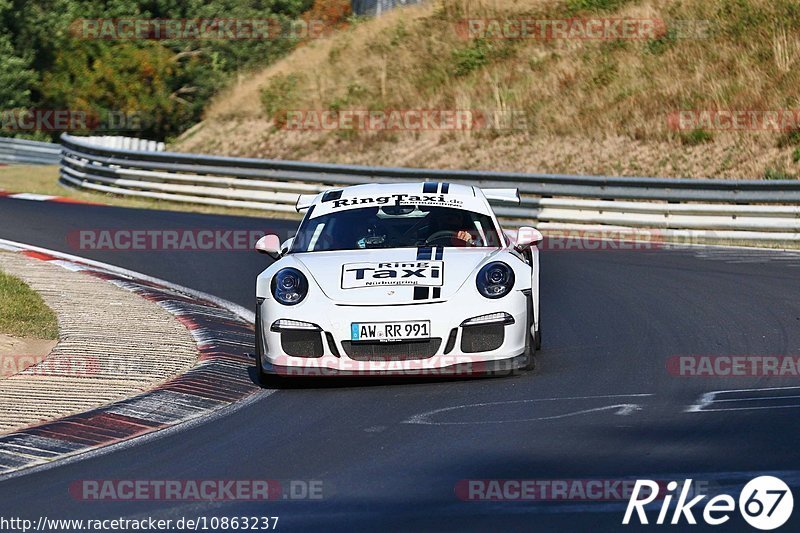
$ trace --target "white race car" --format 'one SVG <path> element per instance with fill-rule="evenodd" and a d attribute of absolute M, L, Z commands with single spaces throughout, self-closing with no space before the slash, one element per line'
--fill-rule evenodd
<path fill-rule="evenodd" d="M 457 184 L 426 182 L 418 183 L 356 185 L 299 197 L 296 208 L 306 213 L 294 237 L 281 244 L 277 236 L 268 235 L 259 240 L 255 249 L 278 259 L 257 277 L 256 351 L 258 375 L 263 384 L 268 375 L 445 375 L 502 372 L 533 368 L 533 352 L 540 346 L 539 319 L 539 245 L 543 236 L 534 228 L 519 228 L 515 237 L 502 231 L 488 200 L 520 202 L 517 189 L 485 189 Z"/>

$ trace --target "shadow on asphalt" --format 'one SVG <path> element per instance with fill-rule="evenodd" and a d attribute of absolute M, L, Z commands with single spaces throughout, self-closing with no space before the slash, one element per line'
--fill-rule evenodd
<path fill-rule="evenodd" d="M 449 383 L 485 380 L 513 379 L 535 374 L 537 370 L 529 371 L 521 371 L 473 374 L 469 375 L 434 376 L 370 376 L 366 377 L 356 376 L 290 376 L 269 375 L 267 383 L 263 384 L 261 388 L 282 390 L 309 389 L 361 388 L 370 387 Z M 259 385 L 255 365 L 248 369 L 249 376 L 253 383 Z"/>

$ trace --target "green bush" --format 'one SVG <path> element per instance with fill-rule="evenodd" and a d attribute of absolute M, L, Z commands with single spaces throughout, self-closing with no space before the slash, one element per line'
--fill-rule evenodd
<path fill-rule="evenodd" d="M 452 53 L 452 58 L 454 65 L 454 73 L 458 76 L 464 76 L 487 65 L 490 61 L 491 45 L 486 41 L 482 39 L 475 39 L 468 47 L 454 50 Z"/>
<path fill-rule="evenodd" d="M 282 0 L 276 3 L 257 0 L 154 0 L 146 2 L 125 0 L 0 0 L 0 101 L 3 108 L 71 109 L 102 118 L 112 113 L 134 114 L 143 117 L 142 127 L 134 131 L 103 131 L 108 134 L 121 133 L 161 140 L 173 138 L 199 121 L 206 103 L 240 71 L 273 62 L 293 49 L 302 35 L 289 32 L 275 38 L 233 40 L 213 39 L 179 40 L 104 40 L 84 35 L 81 19 L 273 19 L 284 30 L 311 7 L 315 0 Z M 350 7 L 343 0 L 326 0 L 315 16 L 348 16 Z M 60 132 L 52 132 L 49 137 L 56 138 Z M 340 11 L 331 11 L 334 3 Z"/>
<path fill-rule="evenodd" d="M 615 10 L 624 5 L 633 1 L 634 0 L 568 0 L 567 6 L 570 12 L 587 11 L 610 11 Z"/>
<path fill-rule="evenodd" d="M 272 118 L 281 110 L 286 110 L 289 105 L 294 101 L 297 95 L 297 88 L 300 81 L 300 77 L 294 74 L 288 75 L 278 75 L 273 77 L 270 81 L 269 85 L 261 89 L 261 102 L 268 116 Z"/>
<path fill-rule="evenodd" d="M 453 71 L 456 76 L 465 76 L 491 63 L 496 60 L 506 59 L 513 56 L 515 52 L 515 42 L 511 40 L 506 41 L 490 42 L 485 39 L 480 38 L 472 40 L 468 47 L 453 50 L 451 56 L 453 67 Z"/>
<path fill-rule="evenodd" d="M 713 137 L 712 133 L 700 128 L 699 129 L 695 129 L 688 133 L 681 134 L 681 141 L 683 145 L 692 146 L 713 142 Z"/>
<path fill-rule="evenodd" d="M 777 142 L 777 146 L 782 149 L 785 148 L 800 145 L 800 129 L 792 129 L 783 133 L 782 133 Z"/>
<path fill-rule="evenodd" d="M 769 180 L 782 180 L 795 179 L 795 177 L 789 174 L 783 169 L 779 169 L 768 167 L 765 171 L 764 175 L 764 179 Z"/>

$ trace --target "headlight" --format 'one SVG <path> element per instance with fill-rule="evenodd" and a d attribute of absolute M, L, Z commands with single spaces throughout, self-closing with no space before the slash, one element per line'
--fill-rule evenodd
<path fill-rule="evenodd" d="M 271 286 L 271 290 L 273 295 L 278 302 L 284 305 L 294 305 L 300 303 L 306 296 L 308 289 L 308 282 L 304 274 L 297 269 L 289 267 L 279 270 L 272 279 Z"/>
<path fill-rule="evenodd" d="M 510 292 L 514 286 L 515 278 L 513 269 L 503 262 L 493 262 L 482 267 L 477 276 L 476 281 L 478 290 L 484 297 L 492 299 L 501 298 Z"/>

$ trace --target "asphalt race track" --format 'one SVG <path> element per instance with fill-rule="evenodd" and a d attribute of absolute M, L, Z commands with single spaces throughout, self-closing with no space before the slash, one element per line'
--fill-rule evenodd
<path fill-rule="evenodd" d="M 39 518 L 179 517 L 278 515 L 280 530 L 464 530 L 620 530 L 626 501 L 507 502 L 461 501 L 454 489 L 464 479 L 611 480 L 643 478 L 667 481 L 691 477 L 717 487 L 738 486 L 763 472 L 775 472 L 796 490 L 800 483 L 800 393 L 800 378 L 678 377 L 667 371 L 668 357 L 679 355 L 800 355 L 800 254 L 687 247 L 680 250 L 542 251 L 541 262 L 544 349 L 537 355 L 537 371 L 520 377 L 429 382 L 408 380 L 325 383 L 260 393 L 256 400 L 211 421 L 71 463 L 0 482 L 0 515 Z M 126 252 L 75 250 L 65 236 L 78 229 L 237 229 L 274 230 L 283 238 L 291 232 L 294 222 L 0 199 L 0 237 L 81 255 L 192 287 L 252 308 L 254 279 L 268 261 L 254 252 L 158 251 Z M 82 479 L 258 479 L 322 481 L 323 500 L 252 502 L 85 502 L 69 496 L 69 484 Z M 706 401 L 700 412 L 687 412 L 706 392 L 775 388 L 778 390 L 725 393 Z M 746 528 L 736 513 L 722 531 Z M 798 512 L 784 528 L 799 531 Z"/>

